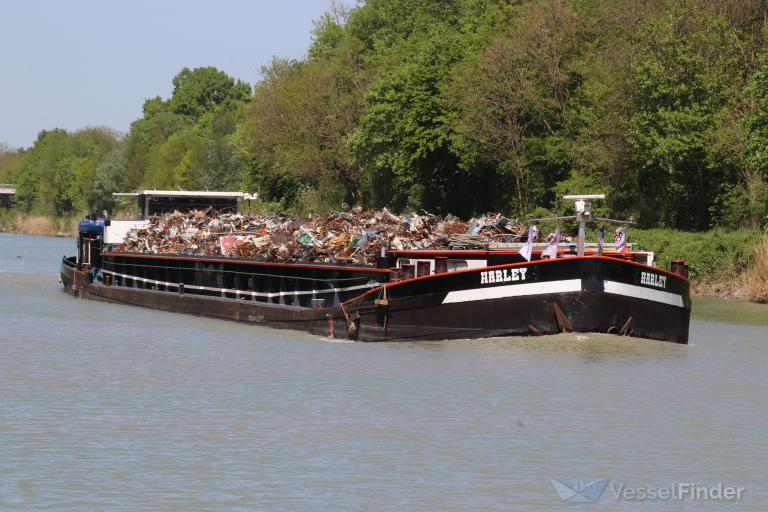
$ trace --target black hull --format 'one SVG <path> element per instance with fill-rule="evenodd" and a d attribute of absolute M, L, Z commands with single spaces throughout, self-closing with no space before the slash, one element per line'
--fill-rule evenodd
<path fill-rule="evenodd" d="M 555 334 L 565 332 L 620 334 L 685 344 L 688 339 L 689 311 L 630 298 L 606 298 L 604 294 L 591 292 L 575 292 L 535 296 L 494 299 L 488 303 L 452 304 L 429 303 L 429 300 L 401 301 L 396 313 L 391 314 L 385 329 L 377 307 L 361 311 L 360 338 L 366 341 L 464 339 L 505 336 L 521 336 Z M 558 322 L 558 308 L 567 322 Z"/>
<path fill-rule="evenodd" d="M 279 328 L 299 330 L 318 335 L 369 341 L 429 340 L 548 334 L 566 331 L 622 334 L 687 344 L 691 302 L 688 281 L 680 276 L 635 263 L 604 257 L 583 257 L 512 264 L 433 275 L 390 283 L 380 283 L 369 291 L 328 307 L 315 308 L 274 303 L 222 292 L 219 297 L 187 293 L 182 289 L 150 289 L 91 282 L 89 274 L 67 265 L 62 265 L 62 281 L 67 289 L 82 297 L 148 307 L 156 309 L 242 321 Z M 488 271 L 494 274 L 492 282 L 487 282 Z"/>

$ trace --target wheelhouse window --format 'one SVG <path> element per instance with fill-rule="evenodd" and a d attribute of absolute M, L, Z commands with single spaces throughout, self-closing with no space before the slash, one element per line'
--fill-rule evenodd
<path fill-rule="evenodd" d="M 434 274 L 435 260 L 431 259 L 419 259 L 399 258 L 397 262 L 397 266 L 402 269 L 404 265 L 413 265 L 415 275 L 421 276 Z"/>

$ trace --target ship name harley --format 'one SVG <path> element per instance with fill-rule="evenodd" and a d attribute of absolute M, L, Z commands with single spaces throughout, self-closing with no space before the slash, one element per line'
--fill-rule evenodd
<path fill-rule="evenodd" d="M 666 288 L 666 284 L 667 276 L 660 275 L 648 272 L 641 272 L 641 278 L 640 283 L 643 284 L 653 286 L 660 288 Z"/>
<path fill-rule="evenodd" d="M 521 268 L 484 271 L 480 272 L 480 284 L 488 284 L 518 281 L 525 281 L 526 279 L 527 268 Z"/>

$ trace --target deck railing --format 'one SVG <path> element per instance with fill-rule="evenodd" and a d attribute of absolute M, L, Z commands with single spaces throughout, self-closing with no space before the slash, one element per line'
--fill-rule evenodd
<path fill-rule="evenodd" d="M 161 261 L 155 263 L 141 262 L 116 261 L 108 258 L 102 262 L 101 274 L 108 277 L 107 285 L 194 294 L 310 307 L 315 299 L 323 299 L 326 305 L 331 306 L 367 290 L 381 286 L 381 281 L 371 279 L 371 275 L 361 275 L 346 277 L 335 276 L 285 275 L 279 272 L 265 272 L 255 269 L 242 270 L 237 262 L 216 264 L 207 268 L 203 265 L 191 265 L 185 261 L 180 261 L 173 265 L 163 265 Z"/>

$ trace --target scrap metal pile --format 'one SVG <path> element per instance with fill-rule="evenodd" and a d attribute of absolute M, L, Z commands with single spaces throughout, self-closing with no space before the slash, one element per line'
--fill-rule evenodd
<path fill-rule="evenodd" d="M 365 210 L 357 206 L 310 220 L 306 220 L 282 215 L 218 213 L 209 209 L 187 213 L 174 212 L 150 219 L 148 225 L 128 231 L 119 250 L 130 252 L 211 256 L 216 255 L 272 262 L 340 262 L 362 264 L 375 264 L 382 248 L 401 250 L 408 249 L 443 249 L 451 247 L 470 247 L 496 240 L 508 242 L 520 240 L 526 233 L 525 226 L 507 219 L 500 214 L 487 214 L 466 222 L 450 215 L 444 218 L 424 212 L 397 216 L 385 208 L 380 210 Z"/>

